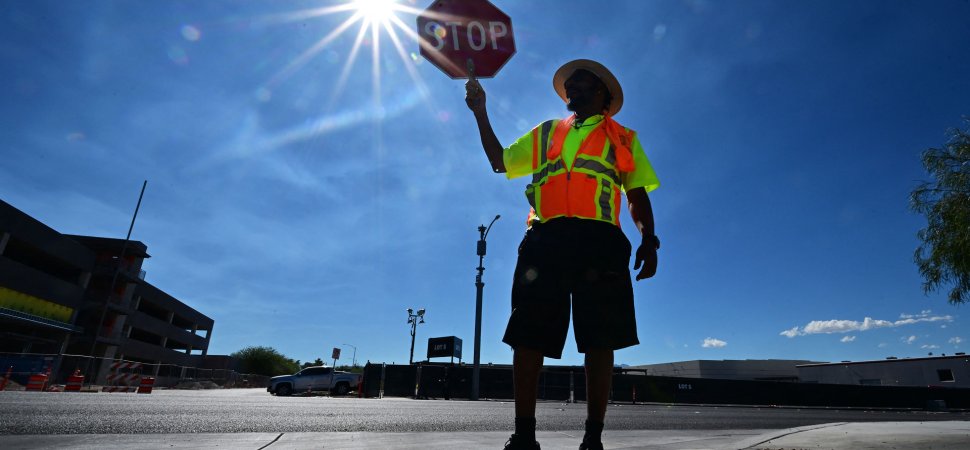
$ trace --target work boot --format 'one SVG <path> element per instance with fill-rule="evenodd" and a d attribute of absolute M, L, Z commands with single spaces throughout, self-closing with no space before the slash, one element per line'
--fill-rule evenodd
<path fill-rule="evenodd" d="M 584 440 L 579 446 L 579 450 L 602 450 L 604 449 L 603 445 L 601 441 L 589 442 Z"/>
<path fill-rule="evenodd" d="M 516 434 L 512 434 L 504 448 L 506 450 L 540 450 L 540 445 L 537 441 L 522 437 Z"/>

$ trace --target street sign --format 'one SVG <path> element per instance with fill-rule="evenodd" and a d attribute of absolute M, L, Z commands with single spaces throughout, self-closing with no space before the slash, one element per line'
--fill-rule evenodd
<path fill-rule="evenodd" d="M 475 76 L 481 78 L 493 77 L 516 52 L 510 17 L 486 0 L 437 0 L 417 17 L 417 24 L 420 48 L 420 54 L 452 78 L 469 78 L 469 66 L 474 67 Z"/>
<path fill-rule="evenodd" d="M 447 337 L 429 338 L 428 343 L 428 359 L 439 357 L 452 357 L 461 359 L 462 355 L 462 340 L 454 336 Z"/>
<path fill-rule="evenodd" d="M 332 359 L 337 360 L 339 359 L 341 351 L 341 350 L 342 349 L 334 347 L 332 353 Z"/>

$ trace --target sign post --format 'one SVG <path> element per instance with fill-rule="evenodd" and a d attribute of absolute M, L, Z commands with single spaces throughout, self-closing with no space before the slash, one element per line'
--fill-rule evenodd
<path fill-rule="evenodd" d="M 336 364 L 339 359 L 341 353 L 341 349 L 335 346 L 332 351 L 332 359 L 334 360 L 333 365 L 330 372 L 331 373 L 329 389 L 328 392 L 332 392 L 333 386 L 333 379 L 335 374 L 336 368 Z"/>
<path fill-rule="evenodd" d="M 492 78 L 516 52 L 511 21 L 507 15 L 487 0 L 437 0 L 417 17 L 417 31 L 420 47 L 420 54 L 450 77 L 456 79 L 468 78 L 471 70 L 477 78 Z"/>

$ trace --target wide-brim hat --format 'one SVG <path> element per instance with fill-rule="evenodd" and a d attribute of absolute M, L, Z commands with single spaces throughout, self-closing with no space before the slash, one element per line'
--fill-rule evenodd
<path fill-rule="evenodd" d="M 566 63 L 557 70 L 553 77 L 553 85 L 556 92 L 563 100 L 568 102 L 564 82 L 576 71 L 582 69 L 590 72 L 595 75 L 603 82 L 610 93 L 612 98 L 609 108 L 608 113 L 612 116 L 617 114 L 621 108 L 623 103 L 623 96 L 622 89 L 619 82 L 613 74 L 604 66 L 598 62 L 586 59 L 578 59 Z"/>

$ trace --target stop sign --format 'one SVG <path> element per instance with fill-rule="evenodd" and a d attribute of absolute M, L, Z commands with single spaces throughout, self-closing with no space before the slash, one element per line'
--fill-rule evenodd
<path fill-rule="evenodd" d="M 417 17 L 417 24 L 420 49 L 420 54 L 452 78 L 468 78 L 468 60 L 472 60 L 476 77 L 493 77 L 499 70 L 515 53 L 515 47 L 510 17 L 486 0 L 437 0 Z"/>

